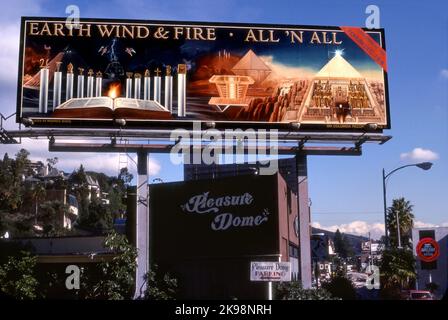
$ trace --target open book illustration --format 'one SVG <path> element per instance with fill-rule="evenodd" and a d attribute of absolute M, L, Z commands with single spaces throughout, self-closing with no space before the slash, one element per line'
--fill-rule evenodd
<path fill-rule="evenodd" d="M 170 112 L 166 108 L 156 101 L 152 100 L 144 100 L 128 98 L 118 98 L 114 99 L 109 97 L 93 97 L 89 98 L 73 98 L 65 102 L 56 108 L 53 113 L 53 117 L 74 118 L 104 118 L 145 119 L 171 119 L 172 117 Z"/>

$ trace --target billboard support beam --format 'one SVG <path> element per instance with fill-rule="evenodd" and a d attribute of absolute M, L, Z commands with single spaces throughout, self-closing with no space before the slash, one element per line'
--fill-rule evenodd
<path fill-rule="evenodd" d="M 149 270 L 150 262 L 150 251 L 149 247 L 150 243 L 149 238 L 151 237 L 150 230 L 150 218 L 148 192 L 148 153 L 143 150 L 137 153 L 137 204 L 136 227 L 136 247 L 138 252 L 135 284 L 136 284 L 134 299 L 137 299 L 143 297 L 147 286 L 145 276 Z"/>
<path fill-rule="evenodd" d="M 298 203 L 299 230 L 299 270 L 301 282 L 304 289 L 310 289 L 312 285 L 311 266 L 311 248 L 310 225 L 310 209 L 308 193 L 307 156 L 300 152 L 296 154 L 296 158 L 298 191 L 298 195 L 297 199 Z"/>
<path fill-rule="evenodd" d="M 142 150 L 153 153 L 169 153 L 175 144 L 117 144 L 115 139 L 111 139 L 111 143 L 86 143 L 56 142 L 50 139 L 49 147 L 49 151 L 54 152 L 93 152 L 97 153 L 101 152 L 110 153 L 117 153 L 121 152 L 132 153 L 137 153 Z M 278 154 L 283 155 L 294 155 L 299 151 L 304 155 L 316 155 L 349 156 L 358 156 L 362 155 L 362 147 L 336 146 L 303 146 L 298 148 L 295 146 L 280 146 L 278 149 Z M 240 153 L 255 152 L 257 151 L 256 146 L 247 146 L 241 150 L 237 149 Z M 202 150 L 205 146 L 195 144 L 189 147 L 192 150 Z"/>

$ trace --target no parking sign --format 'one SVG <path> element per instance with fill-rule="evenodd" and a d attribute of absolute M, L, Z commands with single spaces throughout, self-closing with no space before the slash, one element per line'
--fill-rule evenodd
<path fill-rule="evenodd" d="M 438 243 L 434 239 L 430 238 L 422 238 L 418 243 L 416 249 L 416 253 L 421 260 L 425 262 L 431 262 L 436 261 L 439 256 L 440 252 L 440 249 Z"/>

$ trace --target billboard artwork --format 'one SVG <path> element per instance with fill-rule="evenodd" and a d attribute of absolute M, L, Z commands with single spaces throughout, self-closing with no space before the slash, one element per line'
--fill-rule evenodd
<path fill-rule="evenodd" d="M 389 128 L 386 57 L 383 30 L 370 30 L 352 27 L 323 27 L 270 25 L 83 19 L 76 25 L 66 24 L 65 19 L 51 18 L 22 18 L 17 120 L 30 119 L 33 125 L 60 126 L 79 124 L 89 127 L 113 126 L 117 119 L 140 126 L 163 125 L 180 125 L 194 121 L 212 121 L 227 124 L 269 125 L 274 126 L 286 123 L 300 123 L 301 127 L 322 130 L 361 128 L 372 123 L 380 130 Z"/>

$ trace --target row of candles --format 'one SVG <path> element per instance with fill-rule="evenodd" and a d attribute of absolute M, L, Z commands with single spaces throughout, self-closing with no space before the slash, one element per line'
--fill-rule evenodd
<path fill-rule="evenodd" d="M 77 79 L 77 98 L 102 97 L 102 72 L 97 72 L 94 78 L 92 69 L 88 70 L 87 83 L 87 92 L 84 96 L 84 83 L 85 77 L 83 68 L 78 68 L 79 72 Z M 162 79 L 160 70 L 156 68 L 154 78 L 152 99 L 151 98 L 151 79 L 149 70 L 146 70 L 143 77 L 143 100 L 152 100 L 162 104 L 161 95 L 161 89 Z M 179 64 L 177 73 L 178 89 L 178 116 L 183 117 L 186 115 L 186 64 Z M 48 113 L 48 101 L 49 71 L 48 66 L 44 66 L 40 71 L 39 104 L 39 113 Z M 127 77 L 126 82 L 126 98 L 141 99 L 141 92 L 142 76 L 138 73 L 126 73 Z M 60 69 L 61 62 L 57 62 L 54 74 L 53 89 L 53 110 L 61 104 L 62 73 Z M 173 80 L 171 66 L 167 66 L 165 78 L 164 107 L 172 113 Z M 74 88 L 74 79 L 73 66 L 70 62 L 67 67 L 66 84 L 66 102 L 74 97 L 73 86 Z"/>

